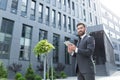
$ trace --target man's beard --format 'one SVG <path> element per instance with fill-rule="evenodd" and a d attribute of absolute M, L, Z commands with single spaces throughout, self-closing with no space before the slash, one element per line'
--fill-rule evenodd
<path fill-rule="evenodd" d="M 85 32 L 82 32 L 78 33 L 79 36 L 81 36 L 85 34 Z"/>

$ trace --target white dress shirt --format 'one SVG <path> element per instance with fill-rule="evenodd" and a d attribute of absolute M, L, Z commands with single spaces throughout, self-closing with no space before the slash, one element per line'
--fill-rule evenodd
<path fill-rule="evenodd" d="M 81 36 L 80 35 L 81 40 L 87 35 L 85 34 Z M 75 53 L 79 52 L 78 51 L 78 48 L 76 46 Z M 74 55 L 74 51 L 70 54 L 73 55 Z"/>

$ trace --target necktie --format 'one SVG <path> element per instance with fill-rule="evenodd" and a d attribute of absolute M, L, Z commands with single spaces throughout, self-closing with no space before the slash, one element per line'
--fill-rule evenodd
<path fill-rule="evenodd" d="M 78 48 L 81 40 L 81 37 L 79 37 L 78 42 Z"/>

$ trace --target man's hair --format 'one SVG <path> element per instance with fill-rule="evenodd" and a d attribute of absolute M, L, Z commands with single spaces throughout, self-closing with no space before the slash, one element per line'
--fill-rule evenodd
<path fill-rule="evenodd" d="M 80 25 L 84 25 L 82 26 L 86 27 L 84 23 L 79 23 L 78 22 L 77 27 Z"/>

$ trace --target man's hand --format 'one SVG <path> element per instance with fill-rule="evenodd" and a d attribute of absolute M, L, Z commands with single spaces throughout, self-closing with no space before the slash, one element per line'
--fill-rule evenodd
<path fill-rule="evenodd" d="M 69 44 L 68 47 L 68 53 L 70 53 L 70 54 L 75 51 L 76 47 L 74 44 Z"/>

